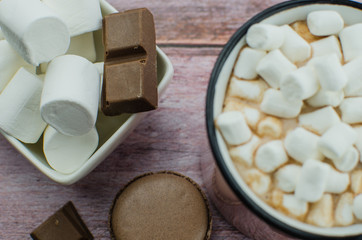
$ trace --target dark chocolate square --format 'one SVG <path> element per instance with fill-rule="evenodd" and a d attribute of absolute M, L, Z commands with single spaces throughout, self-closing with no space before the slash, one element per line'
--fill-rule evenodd
<path fill-rule="evenodd" d="M 114 14 L 106 15 L 103 20 L 103 40 L 106 51 L 105 54 L 105 62 L 121 56 L 129 55 L 132 56 L 139 53 L 148 54 L 155 54 L 155 29 L 153 15 L 149 10 L 145 8 L 136 9 Z"/>
<path fill-rule="evenodd" d="M 92 235 L 88 229 L 79 215 L 72 202 L 69 202 L 51 216 L 30 234 L 31 238 L 35 240 L 90 240 L 94 239 Z"/>
<path fill-rule="evenodd" d="M 158 105 L 157 72 L 157 56 L 155 38 L 155 29 L 152 12 L 144 8 L 119 13 L 111 14 L 104 17 L 103 22 L 103 40 L 105 51 L 104 74 L 102 92 L 102 112 L 108 116 L 113 116 L 125 113 L 134 113 L 148 111 L 156 109 Z"/>
<path fill-rule="evenodd" d="M 130 62 L 119 64 L 105 64 L 104 71 L 103 93 L 102 102 L 102 111 L 108 116 L 117 115 L 123 113 L 134 113 L 147 111 L 155 109 L 157 105 L 157 91 L 156 84 L 150 84 L 147 82 L 151 80 L 146 76 L 154 75 L 153 70 L 155 68 L 151 68 L 139 61 Z M 112 81 L 107 81 L 107 79 L 112 79 Z"/>

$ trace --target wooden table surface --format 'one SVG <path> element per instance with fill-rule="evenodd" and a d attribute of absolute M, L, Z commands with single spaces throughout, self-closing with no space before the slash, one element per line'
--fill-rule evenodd
<path fill-rule="evenodd" d="M 205 97 L 210 74 L 219 53 L 232 34 L 247 20 L 258 12 L 281 1 L 277 0 L 166 0 L 109 0 L 110 4 L 121 11 L 135 8 L 148 7 L 154 15 L 157 35 L 157 45 L 170 57 L 175 69 L 174 78 L 160 101 L 159 109 L 148 114 L 135 130 L 110 156 L 85 178 L 70 186 L 63 186 L 53 182 L 43 175 L 34 167 L 2 137 L 0 137 L 0 239 L 8 240 L 30 239 L 29 233 L 55 211 L 69 200 L 73 202 L 96 239 L 110 239 L 107 227 L 107 214 L 112 201 L 118 190 L 133 177 L 149 171 L 174 170 L 189 176 L 204 187 L 199 164 L 200 157 L 212 157 L 206 135 L 204 115 Z M 212 204 L 213 222 L 212 239 L 248 239 L 227 223 Z"/>

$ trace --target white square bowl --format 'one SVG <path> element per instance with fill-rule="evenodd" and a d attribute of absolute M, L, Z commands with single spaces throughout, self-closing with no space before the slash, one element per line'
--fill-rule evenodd
<path fill-rule="evenodd" d="M 99 110 L 96 126 L 99 136 L 99 144 L 96 150 L 90 158 L 77 170 L 70 174 L 63 174 L 54 170 L 49 166 L 43 153 L 43 138 L 42 136 L 36 144 L 25 144 L 3 132 L 1 134 L 26 158 L 37 168 L 44 174 L 52 180 L 61 184 L 68 185 L 74 183 L 84 177 L 103 161 L 132 131 L 147 113 L 127 114 L 123 114 L 119 116 L 111 117 L 106 116 Z M 171 80 L 174 72 L 172 64 L 163 51 L 157 47 L 157 64 L 158 92 L 159 96 L 162 94 Z M 94 37 L 97 53 L 97 62 L 103 61 L 102 29 L 94 32 Z M 104 0 L 100 0 L 100 3 L 103 16 L 109 14 L 117 12 L 117 10 Z"/>

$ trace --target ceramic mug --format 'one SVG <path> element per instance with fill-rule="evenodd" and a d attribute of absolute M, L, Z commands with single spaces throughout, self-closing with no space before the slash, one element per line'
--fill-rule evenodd
<path fill-rule="evenodd" d="M 275 5 L 263 11 L 255 16 L 238 29 L 225 46 L 215 64 L 210 80 L 207 92 L 206 105 L 206 121 L 208 137 L 212 152 L 214 157 L 204 158 L 201 163 L 204 179 L 210 198 L 219 210 L 229 222 L 246 235 L 254 239 L 316 239 L 355 239 L 362 240 L 362 224 L 355 224 L 350 226 L 325 228 L 310 225 L 288 217 L 274 209 L 254 194 L 239 175 L 228 153 L 227 147 L 221 135 L 215 127 L 214 120 L 221 113 L 229 78 L 240 49 L 246 44 L 245 39 L 246 32 L 251 25 L 260 22 L 278 25 L 289 24 L 299 20 L 305 20 L 309 12 L 320 10 L 333 10 L 339 12 L 347 25 L 362 23 L 362 4 L 357 2 L 344 0 L 294 0 Z"/>

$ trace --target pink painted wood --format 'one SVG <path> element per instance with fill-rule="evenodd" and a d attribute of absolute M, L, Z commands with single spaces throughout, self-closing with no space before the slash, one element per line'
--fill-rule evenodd
<path fill-rule="evenodd" d="M 199 160 L 206 155 L 212 157 L 208 144 L 205 128 L 204 110 L 206 90 L 210 74 L 217 57 L 223 46 L 234 32 L 238 28 L 247 20 L 260 11 L 274 4 L 281 2 L 281 0 L 180 0 L 135 0 L 131 1 L 119 0 L 108 0 L 111 4 L 121 11 L 134 8 L 147 7 L 154 13 L 157 32 L 157 43 L 166 53 L 174 64 L 175 76 L 164 96 L 160 100 L 159 109 L 148 114 L 132 134 L 101 164 L 85 178 L 71 186 L 62 186 L 49 180 L 36 169 L 2 137 L 0 137 L 0 239 L 12 240 L 30 239 L 29 233 L 55 211 L 69 200 L 73 201 L 76 207 L 96 239 L 110 239 L 107 226 L 108 210 L 117 191 L 133 177 L 149 171 L 174 170 L 191 177 L 202 186 L 204 186 L 200 170 Z M 227 223 L 212 204 L 213 220 L 212 240 L 248 239 Z"/>

